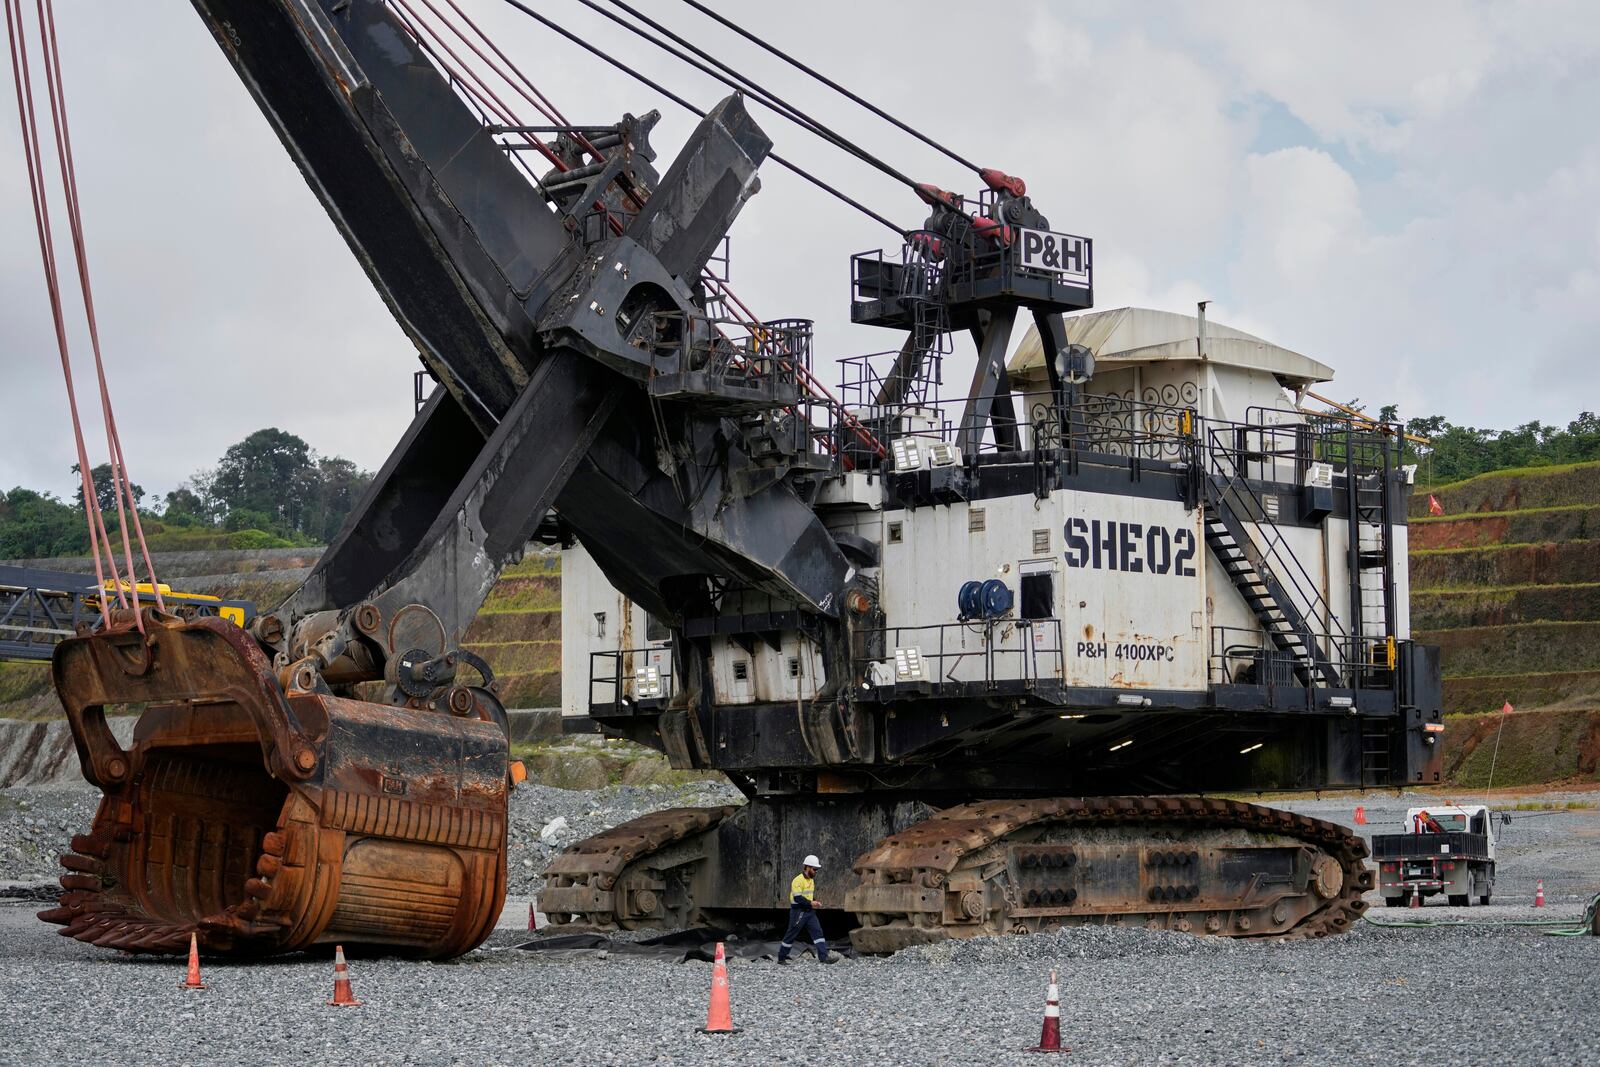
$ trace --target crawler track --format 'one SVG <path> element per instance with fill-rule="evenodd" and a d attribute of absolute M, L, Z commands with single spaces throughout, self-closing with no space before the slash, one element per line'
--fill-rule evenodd
<path fill-rule="evenodd" d="M 937 940 L 1096 923 L 1130 925 L 1241 937 L 1298 939 L 1346 932 L 1367 906 L 1361 895 L 1373 885 L 1364 841 L 1335 824 L 1262 806 L 1217 799 L 1114 797 L 975 802 L 948 809 L 887 838 L 855 863 L 861 884 L 845 896 L 845 905 L 863 923 L 851 936 L 860 951 L 885 952 Z"/>
<path fill-rule="evenodd" d="M 579 842 L 555 858 L 545 871 L 546 887 L 539 895 L 539 906 L 555 924 L 606 929 L 687 925 L 693 920 L 695 910 L 684 868 L 700 858 L 695 842 L 737 809 L 730 806 L 667 809 L 636 818 Z"/>

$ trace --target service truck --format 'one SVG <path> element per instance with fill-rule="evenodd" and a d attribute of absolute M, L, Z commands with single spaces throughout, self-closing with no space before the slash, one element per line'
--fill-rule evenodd
<path fill-rule="evenodd" d="M 1508 821 L 1504 813 L 1493 812 L 1485 806 L 1444 804 L 1407 809 L 1404 832 L 1374 835 L 1371 852 L 1379 865 L 1379 888 L 1387 906 L 1403 906 L 1442 893 L 1451 906 L 1469 907 L 1474 896 L 1480 905 L 1490 904 L 1495 874 L 1496 822 Z"/>

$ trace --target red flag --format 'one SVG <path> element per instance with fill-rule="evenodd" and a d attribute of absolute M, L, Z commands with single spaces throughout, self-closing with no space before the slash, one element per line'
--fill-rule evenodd
<path fill-rule="evenodd" d="M 1434 495 L 1430 494 L 1428 501 L 1428 507 L 1430 515 L 1435 516 L 1440 516 L 1444 514 L 1442 506 Z"/>
<path fill-rule="evenodd" d="M 1504 715 L 1512 714 L 1514 710 L 1512 704 L 1507 700 L 1503 705 L 1501 712 Z"/>

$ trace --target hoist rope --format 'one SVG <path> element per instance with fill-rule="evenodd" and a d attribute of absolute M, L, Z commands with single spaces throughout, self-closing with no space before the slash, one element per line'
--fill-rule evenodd
<path fill-rule="evenodd" d="M 982 168 L 831 79 L 712 9 L 697 0 L 682 0 L 686 4 L 778 58 L 846 97 L 855 103 L 956 162 L 976 172 L 981 172 Z"/>
<path fill-rule="evenodd" d="M 527 87 L 518 93 L 547 117 L 564 126 L 569 126 L 564 116 L 482 29 L 456 5 L 455 0 L 444 0 L 500 61 L 496 65 L 468 40 L 462 30 L 428 0 L 416 0 L 426 5 L 436 18 L 467 43 L 495 74 L 514 88 Z M 886 454 L 882 445 L 803 364 L 795 363 L 793 368 L 809 396 L 831 410 L 838 422 L 860 443 L 880 455 Z M 481 102 L 486 93 L 499 105 L 485 109 L 511 126 L 516 120 L 504 102 L 490 92 L 480 76 L 453 51 L 458 67 L 444 62 L 436 49 L 429 48 L 430 53 L 463 88 L 474 84 L 483 87 L 472 95 Z M 512 4 L 562 36 L 629 73 L 701 118 L 706 113 L 649 79 L 634 74 L 613 57 L 609 57 L 548 20 L 518 4 Z M 730 307 L 730 316 L 751 328 L 761 321 L 725 282 L 706 272 L 703 279 L 708 288 L 719 294 Z M 438 32 L 415 15 L 407 0 L 392 0 L 395 5 L 413 16 L 406 28 L 427 47 L 420 30 Z M 603 160 L 605 155 L 578 134 L 574 138 L 598 159 Z M 630 199 L 642 207 L 643 195 L 631 192 Z M 883 223 L 900 232 L 890 221 L 867 211 Z M 620 233 L 621 223 L 612 218 L 612 228 Z M 813 177 L 806 175 L 815 184 L 832 189 Z M 867 212 L 834 189 L 835 194 Z M 557 163 L 558 169 L 567 170 L 564 164 Z"/>
<path fill-rule="evenodd" d="M 573 141 L 600 162 L 607 157 L 580 131 L 572 128 L 564 115 L 487 33 L 462 10 L 456 0 L 442 0 L 455 16 L 439 9 L 433 0 L 390 0 L 400 22 L 454 85 L 483 115 L 507 126 L 507 134 L 518 133 L 533 141 L 512 108 L 463 55 L 444 41 L 441 29 L 411 5 L 422 4 L 436 22 L 456 38 L 496 76 L 547 120 L 569 130 Z M 831 410 L 837 422 L 859 442 L 880 455 L 885 454 L 881 444 L 802 363 L 793 367 L 809 397 Z M 708 290 L 722 299 L 730 318 L 748 328 L 758 327 L 760 320 L 723 280 L 706 271 L 701 278 Z M 643 207 L 647 194 L 618 181 L 627 200 L 637 208 Z M 624 223 L 598 200 L 595 206 L 605 212 L 613 232 L 622 233 Z M 544 152 L 559 172 L 571 168 L 552 151 Z M 813 435 L 835 452 L 823 428 L 811 427 Z M 684 101 L 676 101 L 695 113 L 703 114 Z M 536 185 L 543 186 L 538 176 L 528 172 Z"/>
<path fill-rule="evenodd" d="M 128 609 L 131 594 L 135 625 L 142 631 L 144 622 L 138 612 L 139 590 L 128 527 L 133 526 L 158 609 L 165 608 L 137 511 L 111 403 L 98 332 L 70 140 L 52 6 L 49 0 L 36 0 L 42 56 L 55 145 L 84 310 L 93 349 L 127 573 L 126 584 L 122 579 L 93 481 L 73 377 L 49 199 L 29 62 L 26 21 L 18 0 L 5 0 L 8 40 L 37 234 L 73 429 L 86 520 L 97 581 L 97 599 L 104 625 L 110 625 L 107 589 L 114 590 L 119 607 Z"/>
<path fill-rule="evenodd" d="M 45 47 L 47 89 L 50 93 L 58 156 L 68 211 L 68 219 L 90 340 L 112 468 L 112 478 L 119 519 L 119 528 L 135 607 L 138 600 L 137 580 L 129 534 L 131 524 L 158 609 L 166 610 L 139 517 L 108 386 L 92 290 L 68 120 L 53 11 L 53 0 L 38 0 L 41 39 Z"/>
<path fill-rule="evenodd" d="M 677 50 L 644 29 L 600 7 L 596 0 L 577 0 L 577 2 L 619 25 L 730 88 L 748 95 L 759 103 L 914 190 L 919 183 L 884 161 L 797 108 L 753 80 L 682 37 L 623 0 L 606 0 L 693 55 Z"/>
<path fill-rule="evenodd" d="M 705 118 L 706 112 L 611 54 L 575 34 L 518 0 L 502 0 L 508 5 L 528 16 L 564 38 L 700 118 Z M 905 238 L 909 236 L 905 230 L 884 216 L 874 211 L 852 197 L 777 153 L 768 153 L 771 160 L 827 193 Z"/>

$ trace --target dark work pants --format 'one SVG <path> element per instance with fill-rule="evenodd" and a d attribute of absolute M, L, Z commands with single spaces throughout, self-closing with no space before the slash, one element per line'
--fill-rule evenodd
<path fill-rule="evenodd" d="M 811 941 L 815 950 L 819 961 L 826 960 L 829 954 L 828 944 L 814 909 L 809 906 L 792 905 L 790 909 L 790 919 L 787 931 L 784 935 L 778 958 L 781 961 L 787 959 L 798 938 L 802 936 Z"/>

